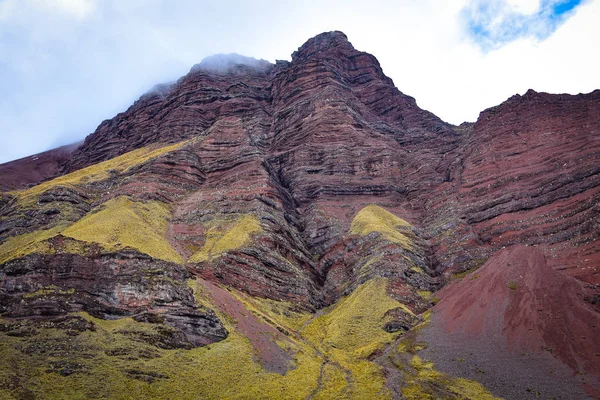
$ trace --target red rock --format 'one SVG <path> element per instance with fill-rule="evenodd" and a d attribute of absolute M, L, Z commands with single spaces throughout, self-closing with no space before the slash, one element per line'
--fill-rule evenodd
<path fill-rule="evenodd" d="M 9 162 L 0 165 L 0 191 L 7 191 L 26 188 L 55 177 L 60 174 L 62 166 L 70 159 L 71 155 L 79 145 L 79 143 L 63 146 L 55 149 Z"/>
<path fill-rule="evenodd" d="M 448 335 L 445 346 L 457 346 L 457 354 L 467 351 L 476 353 L 481 346 L 497 349 L 498 357 L 483 366 L 479 360 L 479 368 L 486 370 L 501 368 L 508 372 L 506 377 L 515 376 L 522 372 L 514 369 L 522 362 L 523 354 L 532 359 L 540 357 L 539 374 L 546 374 L 549 363 L 542 358 L 549 354 L 558 358 L 581 376 L 588 374 L 586 381 L 600 389 L 600 357 L 600 341 L 595 339 L 600 325 L 600 314 L 585 299 L 585 284 L 550 267 L 543 253 L 539 248 L 517 245 L 502 250 L 494 254 L 480 269 L 465 276 L 462 280 L 453 282 L 437 293 L 441 300 L 433 309 L 435 316 L 433 330 L 436 335 Z M 447 348 L 437 350 L 447 352 Z"/>
<path fill-rule="evenodd" d="M 579 351 L 594 351 L 577 338 L 575 351 L 553 337 L 547 321 L 534 320 L 532 333 L 522 329 L 541 293 L 547 290 L 554 298 L 565 295 L 565 302 L 551 301 L 541 307 L 590 338 L 589 321 L 596 320 L 600 305 L 600 188 L 600 90 L 584 95 L 554 95 L 530 91 L 482 112 L 476 123 L 453 126 L 417 106 L 415 100 L 399 91 L 372 55 L 355 50 L 342 32 L 328 32 L 310 39 L 292 55 L 292 62 L 237 64 L 233 61 L 218 72 L 200 64 L 175 83 L 157 87 L 114 118 L 103 122 L 63 164 L 62 172 L 70 172 L 150 144 L 171 143 L 196 138 L 179 149 L 98 182 L 91 182 L 72 188 L 54 188 L 43 194 L 49 205 L 70 204 L 71 218 L 78 219 L 93 207 L 121 194 L 140 200 L 155 199 L 169 204 L 173 213 L 166 235 L 184 260 L 205 243 L 206 225 L 215 219 L 250 214 L 257 217 L 263 230 L 242 247 L 202 262 L 186 264 L 184 269 L 213 283 L 234 287 L 251 295 L 296 303 L 299 308 L 313 311 L 336 301 L 370 278 L 382 276 L 390 279 L 390 293 L 418 314 L 431 306 L 418 295 L 419 290 L 437 291 L 452 273 L 482 266 L 491 297 L 499 287 L 492 268 L 509 253 L 525 276 L 532 276 L 521 299 L 529 304 L 522 314 L 515 304 L 502 304 L 508 323 L 500 339 L 528 347 L 555 346 L 557 357 L 573 368 Z M 378 205 L 411 223 L 412 249 L 385 241 L 376 233 L 361 237 L 348 234 L 352 219 L 365 205 Z M 12 196 L 0 197 L 0 239 L 53 226 L 62 215 L 44 214 L 38 204 L 22 208 Z M 459 315 L 454 306 L 467 298 L 466 311 L 480 295 L 462 285 L 457 285 L 450 300 L 443 300 L 438 308 L 475 329 L 478 313 Z M 3 303 L 16 307 L 23 293 L 11 292 L 3 280 Z M 45 271 L 40 264 L 10 281 L 27 282 Z M 55 172 L 31 179 L 21 162 L 22 183 L 48 178 Z M 539 279 L 544 277 L 566 289 L 564 293 L 545 286 Z M 40 305 L 43 309 L 64 311 L 62 301 Z M 132 303 L 117 309 L 126 315 L 142 304 Z M 389 330 L 416 323 L 401 317 Z M 593 372 L 596 360 L 583 359 L 587 371 Z M 37 313 L 35 305 L 25 307 L 22 315 Z M 577 335 L 559 325 L 562 337 Z M 98 262 L 88 254 L 89 264 Z M 173 322 L 181 316 L 174 312 Z"/>

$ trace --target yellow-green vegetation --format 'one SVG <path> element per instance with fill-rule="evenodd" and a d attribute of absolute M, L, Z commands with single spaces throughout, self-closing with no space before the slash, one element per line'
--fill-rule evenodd
<path fill-rule="evenodd" d="M 467 264 L 468 269 L 464 271 L 459 273 L 455 273 L 451 275 L 451 279 L 461 279 L 472 273 L 478 269 L 483 265 L 484 265 L 487 260 L 485 259 L 476 259 L 474 260 L 470 260 L 472 261 Z M 473 280 L 480 278 L 478 273 L 473 273 L 475 274 L 470 275 L 470 279 Z"/>
<path fill-rule="evenodd" d="M 73 172 L 42 183 L 26 190 L 12 192 L 20 198 L 20 205 L 29 205 L 37 200 L 38 196 L 49 189 L 58 186 L 72 187 L 76 185 L 105 180 L 110 176 L 110 171 L 121 173 L 125 172 L 132 167 L 144 163 L 169 152 L 176 150 L 189 141 L 183 141 L 178 143 L 166 146 L 152 145 L 143 148 L 137 149 L 114 158 Z"/>
<path fill-rule="evenodd" d="M 124 196 L 112 199 L 101 205 L 98 211 L 90 213 L 62 232 L 64 236 L 87 242 L 94 242 L 100 244 L 106 251 L 112 251 L 127 247 L 133 248 L 154 258 L 177 263 L 183 263 L 181 256 L 175 251 L 166 238 L 167 221 L 170 217 L 170 212 L 165 204 L 157 201 L 135 202 Z"/>
<path fill-rule="evenodd" d="M 423 347 L 409 340 L 396 342 L 406 336 L 384 332 L 387 311 L 403 306 L 387 295 L 387 279 L 377 278 L 362 284 L 353 293 L 315 315 L 298 309 L 291 303 L 258 298 L 231 289 L 227 292 L 240 299 L 247 312 L 255 315 L 262 321 L 288 333 L 285 340 L 278 344 L 293 357 L 293 366 L 284 374 L 268 372 L 257 362 L 256 351 L 249 340 L 237 328 L 237 321 L 221 311 L 215 301 L 197 280 L 188 281 L 198 304 L 215 310 L 230 334 L 227 339 L 201 348 L 168 350 L 152 344 L 162 334 L 160 324 L 141 323 L 129 318 L 102 320 L 81 312 L 72 316 L 92 322 L 94 329 L 77 332 L 63 328 L 38 328 L 24 336 L 5 333 L 11 329 L 0 329 L 0 360 L 5 367 L 0 369 L 0 397 L 9 399 L 24 397 L 46 399 L 62 398 L 167 399 L 307 399 L 369 399 L 390 398 L 391 394 L 385 386 L 382 368 L 371 359 L 374 352 L 392 344 L 398 352 L 410 355 L 405 364 L 398 365 L 404 376 L 403 396 L 410 399 L 433 398 L 437 388 L 450 398 L 473 399 L 493 399 L 479 384 L 461 379 L 454 379 L 435 371 L 433 365 L 412 354 Z M 17 324 L 22 322 L 8 322 L 0 318 L 0 325 Z"/>
<path fill-rule="evenodd" d="M 262 231 L 260 223 L 256 216 L 252 215 L 241 215 L 232 220 L 214 219 L 208 226 L 204 246 L 190 257 L 189 262 L 195 263 L 210 260 L 226 252 L 242 248 L 251 242 L 251 236 Z"/>
<path fill-rule="evenodd" d="M 45 241 L 55 236 L 60 233 L 64 226 L 57 226 L 47 230 L 40 230 L 8 238 L 4 243 L 0 244 L 0 265 L 12 259 L 23 257 L 29 254 L 36 253 L 48 253 L 48 246 Z"/>
<path fill-rule="evenodd" d="M 454 279 L 458 280 L 462 279 L 476 270 L 478 268 L 474 268 L 472 269 L 466 270 L 462 272 L 453 274 L 451 275 L 451 279 L 456 280 Z"/>
<path fill-rule="evenodd" d="M 375 267 L 377 263 L 381 262 L 384 258 L 384 256 L 382 255 L 377 255 L 375 256 L 371 256 L 367 258 L 366 262 L 363 263 L 357 275 L 358 275 L 359 278 L 363 278 L 368 277 L 371 272 L 372 274 L 371 268 Z"/>
<path fill-rule="evenodd" d="M 314 352 L 312 347 L 300 340 L 296 340 L 292 337 L 285 343 L 277 343 L 292 353 L 294 366 L 284 375 L 269 372 L 263 369 L 255 359 L 255 350 L 248 339 L 236 329 L 236 321 L 220 312 L 210 297 L 202 291 L 201 286 L 192 281 L 188 284 L 194 288 L 194 293 L 197 301 L 215 310 L 230 334 L 226 340 L 209 345 L 210 350 L 202 353 L 202 358 L 196 358 L 200 369 L 196 371 L 197 377 L 189 376 L 188 379 L 201 379 L 203 387 L 194 393 L 202 393 L 202 398 L 253 399 L 305 399 L 316 389 L 322 361 Z M 278 312 L 285 312 L 290 307 L 290 303 L 272 301 L 261 299 L 252 302 L 256 307 L 250 304 L 250 297 L 232 289 L 230 293 L 242 301 L 248 312 L 256 315 L 264 322 L 291 330 L 292 326 L 287 324 L 288 318 L 282 314 L 278 324 L 273 323 Z M 298 315 L 294 315 L 288 321 L 295 321 Z M 170 393 L 164 392 L 166 399 Z M 309 318 L 305 313 L 304 318 Z"/>
<path fill-rule="evenodd" d="M 379 277 L 362 285 L 350 295 L 312 318 L 306 311 L 298 310 L 290 303 L 252 297 L 235 291 L 231 291 L 250 312 L 287 335 L 292 348 L 298 353 L 309 357 L 312 367 L 319 366 L 316 371 L 311 371 L 314 380 L 307 382 L 314 399 L 329 399 L 333 398 L 362 399 L 390 398 L 391 394 L 386 388 L 381 367 L 368 359 L 374 352 L 394 340 L 397 334 L 388 333 L 382 329 L 386 321 L 385 312 L 404 305 L 386 295 L 387 280 Z M 296 356 L 297 369 L 301 369 L 303 361 Z M 259 398 L 272 398 L 263 394 Z M 285 386 L 292 384 L 285 379 Z M 287 372 L 287 377 L 295 370 Z M 207 300 L 197 299 L 203 303 Z"/>
<path fill-rule="evenodd" d="M 432 296 L 432 292 L 427 290 L 418 290 L 417 293 L 419 296 L 426 300 L 430 300 Z"/>
<path fill-rule="evenodd" d="M 386 210 L 376 205 L 369 205 L 360 210 L 351 222 L 350 233 L 364 236 L 374 232 L 380 233 L 384 239 L 397 244 L 404 248 L 409 250 L 413 248 L 412 233 L 410 229 L 411 225 L 409 223 Z"/>
<path fill-rule="evenodd" d="M 339 386 L 327 388 L 331 392 L 337 391 L 337 396 L 343 398 L 388 398 L 392 395 L 385 386 L 381 367 L 368 359 L 370 355 L 395 339 L 399 335 L 390 333 L 382 329 L 386 321 L 385 315 L 389 311 L 403 305 L 386 294 L 387 280 L 383 278 L 376 278 L 358 287 L 353 293 L 311 320 L 301 332 L 304 337 L 316 345 L 319 350 L 339 368 L 348 379 L 343 380 L 339 379 L 340 374 L 330 374 Z"/>
<path fill-rule="evenodd" d="M 312 354 L 300 351 L 295 354 L 297 367 L 284 375 L 267 372 L 253 359 L 253 349 L 249 341 L 230 327 L 230 336 L 225 340 L 205 347 L 188 350 L 165 350 L 136 339 L 132 334 L 157 335 L 157 328 L 152 324 L 136 322 L 129 318 L 112 321 L 100 320 L 85 314 L 80 315 L 95 324 L 95 332 L 87 331 L 75 336 L 65 334 L 65 330 L 53 329 L 44 329 L 35 336 L 24 340 L 15 337 L 3 335 L 0 345 L 0 357 L 5 368 L 0 368 L 0 396 L 6 399 L 21 398 L 29 394 L 29 398 L 50 399 L 66 398 L 73 399 L 101 398 L 122 399 L 150 398 L 155 399 L 258 399 L 305 399 L 316 386 L 321 363 Z M 74 372 L 61 372 L 70 369 Z"/>
<path fill-rule="evenodd" d="M 332 362 L 327 362 L 323 367 L 320 387 L 314 394 L 313 398 L 317 400 L 342 399 L 350 398 L 350 392 L 346 390 L 349 386 L 351 377 L 347 371 L 346 371 L 340 366 Z"/>
<path fill-rule="evenodd" d="M 199 285 L 196 279 L 187 279 L 187 285 L 193 292 L 194 297 L 196 304 L 201 306 L 205 308 L 212 309 L 213 305 L 212 300 L 211 302 L 210 296 L 205 293 L 202 285 Z"/>
<path fill-rule="evenodd" d="M 434 296 L 433 296 L 432 292 L 425 290 L 419 290 L 418 289 L 417 294 L 425 300 L 428 301 L 434 305 L 438 303 L 440 299 Z"/>
<path fill-rule="evenodd" d="M 75 288 L 66 289 L 62 289 L 54 285 L 50 285 L 45 287 L 34 292 L 28 293 L 23 296 L 25 298 L 30 298 L 43 297 L 49 295 L 71 295 L 75 293 Z"/>
<path fill-rule="evenodd" d="M 90 251 L 95 250 L 97 245 L 80 241 L 70 238 L 62 237 L 60 243 L 56 242 L 52 243 L 52 239 L 59 235 L 65 227 L 65 225 L 58 225 L 50 229 L 36 231 L 8 238 L 0 247 L 0 264 L 13 259 L 20 258 L 33 253 L 44 254 L 89 254 Z"/>
<path fill-rule="evenodd" d="M 256 314 L 259 314 L 264 321 L 274 326 L 282 328 L 287 332 L 297 332 L 311 318 L 312 314 L 298 308 L 293 303 L 282 301 L 277 301 L 270 299 L 249 296 L 239 292 L 236 296 L 245 304 L 246 308 Z"/>
<path fill-rule="evenodd" d="M 368 356 L 369 351 L 374 350 L 373 343 L 382 344 L 390 342 L 396 336 L 386 332 L 382 328 L 386 321 L 384 315 L 390 310 L 404 306 L 386 294 L 387 280 L 383 278 L 376 278 L 358 287 L 352 294 L 338 302 L 333 309 L 312 320 L 309 326 L 305 329 L 304 333 L 318 341 L 322 342 L 324 346 L 354 353 L 357 357 Z"/>
<path fill-rule="evenodd" d="M 423 361 L 418 355 L 414 355 L 410 361 L 409 366 L 414 373 L 410 374 L 406 386 L 402 389 L 402 393 L 405 398 L 410 400 L 433 399 L 439 398 L 438 392 L 448 393 L 448 397 L 473 400 L 492 400 L 496 398 L 480 384 L 474 381 L 461 378 L 452 378 L 434 369 L 433 363 Z"/>
<path fill-rule="evenodd" d="M 10 193 L 17 198 L 19 209 L 36 208 L 42 211 L 46 208 L 59 208 L 61 217 L 56 221 L 42 229 L 17 236 L 10 237 L 0 244 L 0 264 L 10 260 L 34 253 L 54 253 L 55 249 L 48 245 L 47 240 L 61 233 L 70 225 L 79 219 L 80 215 L 73 210 L 73 205 L 65 202 L 53 202 L 52 204 L 38 205 L 37 202 L 40 195 L 49 189 L 61 186 L 74 189 L 74 186 L 86 183 L 103 180 L 109 177 L 111 172 L 124 172 L 133 166 L 138 165 L 177 149 L 188 142 L 184 141 L 176 144 L 160 147 L 153 145 L 127 153 L 107 161 L 96 164 L 40 184 L 31 188 Z M 172 249 L 163 246 L 156 249 L 151 255 L 156 254 L 166 249 L 165 256 L 168 260 L 176 260 L 180 259 Z M 63 251 L 79 253 L 78 249 L 72 248 Z M 151 242 L 146 248 L 153 247 Z M 84 224 L 76 225 L 81 228 Z"/>
<path fill-rule="evenodd" d="M 416 266 L 413 266 L 409 269 L 412 271 L 423 275 L 426 273 L 421 268 Z"/>
<path fill-rule="evenodd" d="M 103 204 L 69 227 L 62 224 L 47 230 L 40 230 L 8 238 L 5 242 L 0 245 L 0 263 L 25 256 L 32 253 L 47 254 L 53 254 L 57 252 L 81 254 L 89 250 L 90 244 L 96 243 L 106 251 L 113 251 L 127 247 L 132 248 L 155 258 L 182 264 L 182 258 L 172 247 L 166 238 L 166 232 L 167 222 L 170 217 L 170 212 L 165 204 L 157 201 L 135 202 L 122 195 Z M 59 235 L 63 235 L 62 245 L 57 248 L 57 244 L 51 245 L 49 240 Z"/>

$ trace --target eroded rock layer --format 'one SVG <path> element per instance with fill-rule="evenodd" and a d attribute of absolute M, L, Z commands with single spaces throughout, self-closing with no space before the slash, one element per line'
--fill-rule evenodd
<path fill-rule="evenodd" d="M 128 386 L 145 396 L 164 398 L 179 390 L 182 397 L 230 398 L 246 394 L 252 398 L 493 398 L 491 394 L 459 369 L 440 372 L 423 356 L 419 332 L 427 325 L 433 304 L 434 326 L 444 317 L 453 319 L 442 327 L 451 335 L 458 320 L 477 336 L 490 335 L 469 318 L 478 297 L 471 288 L 489 291 L 506 316 L 494 344 L 512 358 L 522 341 L 532 353 L 550 354 L 571 373 L 585 374 L 588 394 L 598 390 L 597 360 L 579 355 L 589 349 L 600 305 L 600 185 L 600 91 L 576 96 L 528 92 L 482 112 L 477 122 L 454 127 L 418 107 L 415 100 L 399 91 L 372 55 L 355 50 L 342 32 L 328 32 L 310 39 L 292 55 L 292 61 L 265 62 L 237 56 L 222 56 L 202 62 L 175 83 L 155 87 L 124 112 L 103 123 L 73 152 L 52 160 L 46 172 L 3 178 L 0 202 L 0 333 L 5 344 L 0 356 L 16 373 L 0 372 L 0 393 L 8 397 L 97 395 L 111 398 Z M 493 393 L 525 398 L 535 392 L 503 390 L 511 383 L 504 380 L 501 388 L 491 384 Z M 476 287 L 465 280 L 435 293 L 465 270 L 477 275 Z M 536 319 L 533 333 L 524 332 L 534 307 L 549 315 Z M 501 260 L 517 263 L 520 277 L 504 274 Z M 24 160 L 0 166 L 0 171 L 28 171 Z M 113 383 L 102 388 L 88 379 L 108 375 Z M 561 319 L 560 338 L 552 333 L 551 318 Z M 556 284 L 548 289 L 538 281 L 546 274 Z M 52 386 L 47 375 L 61 375 L 62 386 Z M 62 351 L 52 341 L 74 338 Z M 475 311 L 498 317 L 492 308 L 478 307 Z M 539 302 L 546 288 L 553 301 Z M 523 282 L 513 296 L 512 282 Z M 562 286 L 568 301 L 558 301 Z M 563 385 L 579 385 L 575 378 Z"/>

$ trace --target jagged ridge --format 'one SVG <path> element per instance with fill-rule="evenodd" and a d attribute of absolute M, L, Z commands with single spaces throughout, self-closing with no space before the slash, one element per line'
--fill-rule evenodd
<path fill-rule="evenodd" d="M 482 113 L 477 123 L 452 126 L 418 107 L 414 99 L 398 91 L 372 55 L 355 50 L 342 32 L 328 32 L 311 39 L 293 54 L 292 62 L 232 64 L 217 72 L 197 66 L 176 82 L 146 93 L 127 111 L 104 123 L 61 166 L 65 175 L 27 190 L 3 193 L 0 202 L 0 256 L 4 278 L 0 286 L 5 317 L 63 316 L 83 311 L 100 318 L 133 317 L 140 327 L 132 337 L 153 337 L 171 347 L 194 347 L 217 341 L 220 360 L 202 352 L 193 353 L 199 363 L 229 361 L 228 345 L 245 355 L 258 354 L 258 365 L 242 364 L 238 372 L 273 371 L 290 377 L 263 381 L 287 389 L 269 395 L 286 397 L 302 382 L 311 390 L 299 397 L 340 396 L 465 396 L 472 399 L 487 396 L 479 386 L 445 377 L 415 355 L 418 345 L 392 350 L 405 336 L 415 335 L 436 299 L 433 295 L 453 273 L 476 268 L 503 247 L 521 243 L 536 245 L 552 266 L 580 279 L 583 296 L 578 305 L 591 310 L 598 305 L 598 257 L 598 172 L 594 161 L 600 116 L 599 91 L 579 96 L 526 93 Z M 368 317 L 359 309 L 342 310 L 366 290 L 385 304 L 394 304 L 368 323 L 349 324 L 347 319 Z M 337 342 L 336 324 L 371 342 L 362 351 Z M 163 378 L 129 371 L 126 378 L 160 382 L 159 397 L 169 392 Z M 245 380 L 231 390 L 256 390 Z M 250 310 L 261 317 L 242 323 Z M 275 346 L 259 338 L 264 335 L 274 338 Z M 19 330 L 10 322 L 5 332 Z M 203 381 L 206 389 L 219 387 Z"/>

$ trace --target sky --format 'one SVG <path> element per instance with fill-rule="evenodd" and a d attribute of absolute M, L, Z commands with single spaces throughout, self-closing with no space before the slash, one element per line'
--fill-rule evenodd
<path fill-rule="evenodd" d="M 219 53 L 237 53 L 270 61 L 291 59 L 291 54 L 309 38 L 326 31 L 339 30 L 344 32 L 356 49 L 376 55 L 385 73 L 403 93 L 415 97 L 419 106 L 454 124 L 476 120 L 480 111 L 500 103 L 515 94 L 523 94 L 529 89 L 553 93 L 588 93 L 600 87 L 600 51 L 600 0 L 410 0 L 332 1 L 150 0 L 0 0 L 0 163 L 82 140 L 102 122 L 127 109 L 138 97 L 158 83 L 174 81 L 207 56 Z"/>

